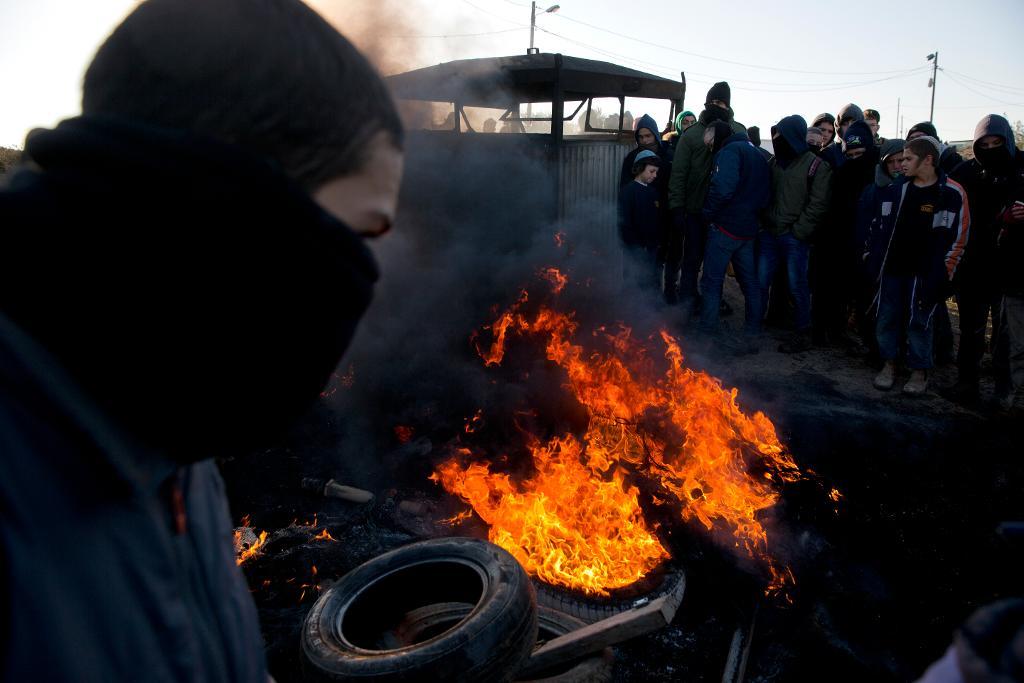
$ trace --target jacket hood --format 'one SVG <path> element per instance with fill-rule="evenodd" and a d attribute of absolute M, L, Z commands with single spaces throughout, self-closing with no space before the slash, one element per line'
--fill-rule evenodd
<path fill-rule="evenodd" d="M 683 133 L 682 123 L 684 118 L 687 116 L 692 116 L 695 120 L 697 117 L 693 112 L 688 110 L 680 111 L 675 118 L 674 125 L 676 133 L 681 134 Z"/>
<path fill-rule="evenodd" d="M 790 115 L 780 120 L 776 127 L 777 131 L 786 141 L 793 151 L 797 158 L 809 149 L 806 141 L 807 135 L 807 126 L 806 121 L 801 115 Z"/>
<path fill-rule="evenodd" d="M 634 132 L 634 136 L 639 146 L 639 132 L 641 128 L 646 128 L 652 132 L 657 140 L 660 139 L 660 130 L 657 123 L 653 117 L 648 114 L 644 114 L 638 119 L 636 121 Z"/>
<path fill-rule="evenodd" d="M 875 172 L 875 182 L 878 187 L 885 187 L 892 183 L 893 179 L 887 172 L 885 166 L 886 159 L 896 153 L 902 151 L 906 141 L 900 139 L 886 139 L 880 146 L 879 152 L 880 156 Z"/>
<path fill-rule="evenodd" d="M 975 153 L 977 156 L 977 144 L 984 137 L 991 135 L 998 135 L 1003 137 L 1005 145 L 1012 158 L 1016 153 L 1015 139 L 1012 128 L 1007 120 L 1002 116 L 993 114 L 989 114 L 980 120 L 975 129 L 974 142 Z"/>
<path fill-rule="evenodd" d="M 855 122 L 864 121 L 864 117 L 862 109 L 851 102 L 840 109 L 836 117 L 835 123 L 838 128 L 839 123 L 845 119 L 850 118 Z"/>
<path fill-rule="evenodd" d="M 142 443 L 164 451 L 182 462 L 263 445 L 309 408 L 331 376 L 371 298 L 377 267 L 362 240 L 318 205 L 270 161 L 237 147 L 175 131 L 99 117 L 81 117 L 29 136 L 25 154 L 34 164 L 15 174 L 6 192 L 0 192 L 2 311 L 48 350 L 106 414 Z"/>

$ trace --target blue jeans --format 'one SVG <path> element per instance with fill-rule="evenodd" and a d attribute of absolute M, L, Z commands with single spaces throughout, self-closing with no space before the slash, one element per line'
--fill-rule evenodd
<path fill-rule="evenodd" d="M 719 309 L 727 267 L 731 260 L 745 300 L 745 318 L 744 333 L 748 335 L 756 335 L 760 333 L 762 313 L 761 292 L 757 277 L 755 258 L 755 239 L 742 240 L 731 238 L 712 225 L 709 229 L 704 257 L 703 274 L 701 281 L 702 301 L 700 326 L 703 331 L 710 332 L 717 330 L 720 313 Z"/>
<path fill-rule="evenodd" d="M 811 327 L 808 270 L 810 247 L 805 241 L 798 239 L 789 233 L 776 236 L 763 229 L 758 235 L 757 243 L 758 251 L 758 272 L 762 304 L 767 306 L 770 288 L 781 260 L 785 261 L 789 286 L 795 305 L 796 328 L 799 332 L 807 330 Z"/>
<path fill-rule="evenodd" d="M 907 343 L 907 366 L 913 370 L 927 370 L 933 367 L 933 318 L 935 305 L 925 308 L 915 301 L 915 276 L 883 275 L 880 285 L 876 334 L 881 358 L 886 361 L 894 361 L 898 358 L 901 339 L 905 336 Z"/>

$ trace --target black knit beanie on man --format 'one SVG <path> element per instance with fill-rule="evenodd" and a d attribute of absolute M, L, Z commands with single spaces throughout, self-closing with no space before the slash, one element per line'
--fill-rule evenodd
<path fill-rule="evenodd" d="M 726 82 L 716 82 L 709 90 L 707 94 L 705 105 L 709 105 L 714 100 L 719 100 L 725 103 L 727 106 L 731 106 L 731 90 L 729 84 Z"/>
<path fill-rule="evenodd" d="M 935 126 L 930 122 L 925 121 L 914 125 L 909 130 L 907 134 L 907 139 L 909 139 L 916 133 L 921 133 L 927 136 L 938 139 L 938 135 Z"/>

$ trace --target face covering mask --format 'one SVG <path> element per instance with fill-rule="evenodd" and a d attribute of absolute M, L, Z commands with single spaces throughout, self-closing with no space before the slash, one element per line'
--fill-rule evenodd
<path fill-rule="evenodd" d="M 709 123 L 713 121 L 728 121 L 728 111 L 715 105 L 707 104 L 705 108 L 706 117 Z"/>
<path fill-rule="evenodd" d="M 984 169 L 994 171 L 1005 171 L 1010 165 L 1011 157 L 1007 148 L 1004 145 L 997 148 L 987 149 L 975 149 L 975 156 Z"/>

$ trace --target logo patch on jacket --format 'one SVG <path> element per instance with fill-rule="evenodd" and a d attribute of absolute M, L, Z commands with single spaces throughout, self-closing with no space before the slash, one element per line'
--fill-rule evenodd
<path fill-rule="evenodd" d="M 925 203 L 920 206 L 920 212 L 928 214 L 935 214 L 935 209 L 934 205 L 929 203 Z"/>

